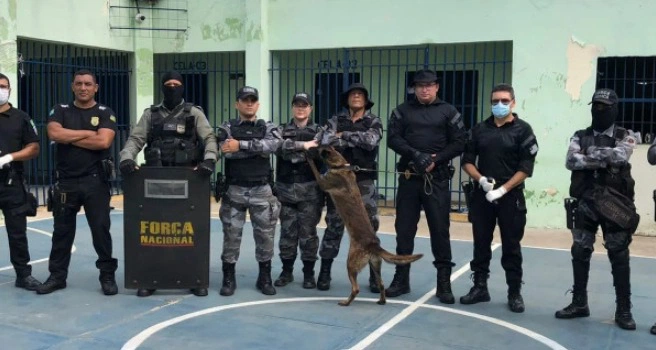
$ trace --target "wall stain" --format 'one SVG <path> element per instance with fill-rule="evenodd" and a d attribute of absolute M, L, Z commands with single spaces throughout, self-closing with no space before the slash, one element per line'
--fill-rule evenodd
<path fill-rule="evenodd" d="M 237 18 L 225 18 L 223 23 L 207 24 L 203 24 L 201 28 L 202 38 L 204 40 L 210 40 L 210 39 L 221 42 L 232 39 L 240 39 L 243 35 L 245 24 L 243 19 Z"/>
<path fill-rule="evenodd" d="M 135 50 L 135 54 L 137 63 L 137 70 L 141 72 L 153 72 L 153 51 L 148 49 L 142 49 Z M 139 96 L 152 96 L 154 83 L 152 74 L 137 74 L 137 91 Z"/>

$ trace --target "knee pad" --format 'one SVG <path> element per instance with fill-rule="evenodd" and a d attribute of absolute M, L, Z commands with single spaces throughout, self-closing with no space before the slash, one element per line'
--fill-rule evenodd
<path fill-rule="evenodd" d="M 571 248 L 571 254 L 574 259 L 586 262 L 589 262 L 591 258 L 592 252 L 593 254 L 593 249 L 586 247 L 583 246 L 577 243 L 574 243 Z"/>
<path fill-rule="evenodd" d="M 609 260 L 610 260 L 612 265 L 628 263 L 629 261 L 630 256 L 628 247 L 621 250 L 608 250 L 608 254 Z"/>

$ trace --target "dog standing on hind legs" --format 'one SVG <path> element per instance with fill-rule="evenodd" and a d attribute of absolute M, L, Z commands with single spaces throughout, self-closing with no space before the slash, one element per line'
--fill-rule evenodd
<path fill-rule="evenodd" d="M 342 219 L 350 237 L 350 244 L 347 262 L 348 275 L 351 285 L 351 293 L 347 299 L 338 303 L 342 306 L 348 306 L 359 293 L 359 286 L 357 282 L 357 275 L 368 263 L 374 272 L 380 294 L 378 304 L 382 305 L 386 304 L 385 291 L 381 275 L 381 267 L 382 261 L 399 265 L 411 263 L 421 258 L 423 254 L 409 255 L 395 255 L 383 249 L 380 245 L 380 240 L 375 234 L 370 222 L 356 182 L 356 178 L 345 158 L 331 147 L 321 146 L 318 153 L 329 169 L 325 175 L 321 175 L 313 162 L 308 162 L 321 189 L 330 195 L 334 203 L 338 213 Z"/>

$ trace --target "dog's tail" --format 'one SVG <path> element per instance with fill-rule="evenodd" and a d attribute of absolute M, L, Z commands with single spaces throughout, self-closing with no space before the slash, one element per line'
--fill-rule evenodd
<path fill-rule="evenodd" d="M 393 254 L 378 246 L 377 252 L 380 257 L 386 262 L 398 265 L 403 265 L 411 263 L 418 260 L 423 257 L 423 254 L 405 255 L 399 255 Z"/>

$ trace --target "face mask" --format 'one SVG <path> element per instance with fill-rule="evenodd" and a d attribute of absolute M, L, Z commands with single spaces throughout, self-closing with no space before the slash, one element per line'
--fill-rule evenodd
<path fill-rule="evenodd" d="M 592 129 L 598 132 L 602 132 L 606 130 L 612 126 L 616 119 L 618 113 L 618 109 L 617 105 L 613 105 L 608 108 L 600 108 L 593 106 L 591 110 L 592 118 Z"/>
<path fill-rule="evenodd" d="M 174 109 L 177 106 L 182 102 L 183 96 L 184 88 L 181 84 L 180 86 L 163 86 L 162 91 L 164 96 L 164 100 L 163 102 L 164 106 L 170 110 Z"/>
<path fill-rule="evenodd" d="M 501 102 L 500 102 L 495 105 L 492 106 L 492 114 L 493 114 L 495 118 L 499 118 L 499 119 L 503 118 L 507 116 L 511 113 L 510 106 L 510 104 L 506 105 Z"/>
<path fill-rule="evenodd" d="M 7 103 L 9 98 L 9 89 L 0 89 L 0 105 L 3 105 Z"/>

